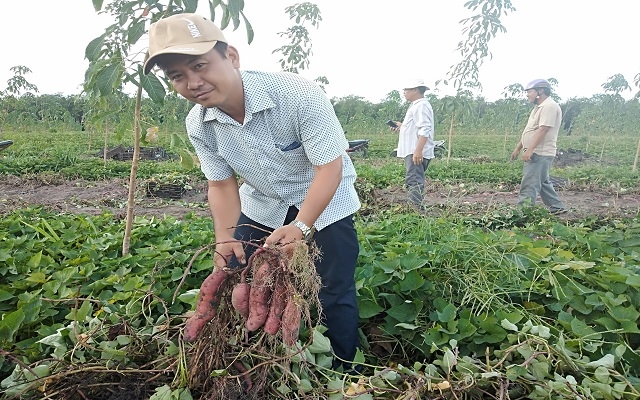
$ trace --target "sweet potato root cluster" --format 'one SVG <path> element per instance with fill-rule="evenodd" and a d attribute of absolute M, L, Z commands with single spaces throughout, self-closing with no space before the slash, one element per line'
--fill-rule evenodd
<path fill-rule="evenodd" d="M 314 260 L 318 253 L 318 249 L 301 242 L 282 247 L 259 248 L 249 260 L 245 268 L 234 269 L 226 268 L 216 269 L 203 281 L 194 315 L 187 320 L 183 332 L 183 339 L 194 343 L 186 348 L 188 354 L 188 379 L 190 387 L 198 387 L 206 394 L 205 398 L 244 398 L 250 393 L 261 393 L 268 390 L 273 384 L 270 374 L 274 365 L 286 365 L 313 340 L 312 335 L 302 345 L 298 346 L 299 333 L 303 321 L 306 327 L 311 328 L 319 321 L 312 320 L 310 309 L 316 309 L 318 317 L 322 311 L 318 296 L 321 283 L 315 268 Z M 229 370 L 228 375 L 211 377 L 214 371 Z M 289 348 L 296 347 L 294 353 L 282 346 L 283 342 Z M 288 375 L 282 375 L 285 380 Z"/>
<path fill-rule="evenodd" d="M 267 335 L 276 336 L 280 332 L 284 343 L 291 347 L 297 340 L 303 314 L 308 316 L 310 306 L 320 309 L 318 297 L 320 283 L 306 242 L 289 245 L 287 251 L 278 247 L 262 248 L 250 258 L 246 267 L 241 270 L 239 279 L 233 276 L 237 271 L 229 269 L 217 268 L 206 278 L 201 287 L 195 314 L 187 320 L 184 331 L 184 340 L 190 342 L 195 340 L 206 324 L 214 318 L 228 284 L 233 281 L 237 282 L 231 291 L 230 303 L 241 319 L 247 332 L 253 332 L 262 328 Z"/>
<path fill-rule="evenodd" d="M 235 309 L 245 320 L 245 327 L 248 332 L 252 332 L 262 328 L 265 333 L 272 336 L 277 336 L 280 331 L 284 343 L 289 346 L 293 346 L 297 341 L 303 313 L 308 316 L 310 304 L 319 308 L 320 304 L 317 298 L 320 282 L 315 272 L 313 261 L 309 256 L 309 250 L 306 244 L 301 242 L 292 250 L 290 246 L 287 252 L 277 248 L 259 252 L 250 260 L 249 264 L 241 275 L 240 281 L 233 290 L 232 303 Z M 251 281 L 247 284 L 246 275 L 251 272 Z M 248 305 L 248 311 L 244 306 Z"/>

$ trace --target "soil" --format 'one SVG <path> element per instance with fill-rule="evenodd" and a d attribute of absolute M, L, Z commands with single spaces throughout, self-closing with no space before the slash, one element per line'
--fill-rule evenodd
<path fill-rule="evenodd" d="M 106 181 L 66 181 L 44 175 L 32 179 L 7 176 L 0 182 L 0 214 L 5 214 L 20 208 L 41 206 L 56 212 L 97 215 L 107 212 L 118 218 L 125 218 L 128 192 L 128 179 L 114 179 Z M 637 217 L 640 211 L 640 187 L 629 190 L 617 188 L 588 187 L 575 185 L 565 179 L 552 177 L 553 182 L 568 211 L 564 216 L 573 219 L 596 216 L 603 217 Z M 428 207 L 428 214 L 457 212 L 471 215 L 517 205 L 518 188 L 501 186 L 495 187 L 471 185 L 445 186 L 433 181 L 426 189 L 425 203 Z M 206 182 L 201 182 L 192 189 L 178 195 L 179 199 L 175 200 L 149 196 L 145 187 L 137 187 L 134 214 L 159 217 L 170 216 L 180 219 L 190 212 L 198 216 L 209 216 L 206 194 Z M 396 186 L 359 193 L 365 206 L 365 210 L 406 206 L 406 194 L 403 188 Z M 570 148 L 558 150 L 554 163 L 554 167 L 564 167 L 590 162 L 590 155 Z M 163 160 L 171 158 L 163 148 L 144 148 L 149 159 Z M 110 150 L 111 158 L 128 159 L 132 149 L 119 148 Z M 478 163 L 484 160 L 471 160 Z"/>
<path fill-rule="evenodd" d="M 0 183 L 0 215 L 22 208 L 40 206 L 58 212 L 98 215 L 107 212 L 112 214 L 117 218 L 124 218 L 126 214 L 126 201 L 128 193 L 128 180 L 118 179 L 97 182 L 80 180 L 51 182 L 7 176 Z M 629 192 L 604 189 L 599 187 L 575 187 L 563 180 L 556 180 L 557 190 L 569 211 L 563 218 L 578 219 L 591 216 L 614 217 L 636 217 L 640 211 L 640 191 Z M 430 206 L 428 213 L 447 212 L 459 212 L 480 214 L 506 206 L 515 207 L 518 196 L 517 187 L 460 186 L 446 187 L 436 183 L 426 188 L 425 204 Z M 206 183 L 203 182 L 200 186 L 188 191 L 178 200 L 170 200 L 148 196 L 145 190 L 139 188 L 136 193 L 135 215 L 143 215 L 159 217 L 170 216 L 181 219 L 189 212 L 199 216 L 210 216 L 206 200 Z M 401 187 L 389 187 L 360 195 L 369 208 L 389 208 L 405 205 L 406 193 Z"/>

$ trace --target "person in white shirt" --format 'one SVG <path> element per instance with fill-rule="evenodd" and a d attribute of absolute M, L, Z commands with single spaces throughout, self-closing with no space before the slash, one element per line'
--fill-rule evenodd
<path fill-rule="evenodd" d="M 425 96 L 425 92 L 429 89 L 421 78 L 407 83 L 403 90 L 405 99 L 411 103 L 402 123 L 395 121 L 396 127 L 391 129 L 399 132 L 399 138 L 397 150 L 397 158 L 403 158 L 406 170 L 405 179 L 405 184 L 408 194 L 409 203 L 425 211 L 424 198 L 425 176 L 430 160 L 434 158 L 434 118 L 432 106 Z"/>

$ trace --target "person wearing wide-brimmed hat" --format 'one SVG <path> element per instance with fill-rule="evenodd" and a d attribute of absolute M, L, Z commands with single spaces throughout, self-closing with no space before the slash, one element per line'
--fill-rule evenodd
<path fill-rule="evenodd" d="M 178 93 L 195 104 L 186 120 L 187 133 L 201 163 L 201 169 L 208 180 L 208 200 L 212 214 L 217 245 L 213 263 L 218 267 L 236 267 L 246 263 L 254 248 L 240 242 L 265 240 L 266 245 L 284 244 L 299 240 L 313 240 L 322 253 L 315 265 L 322 280 L 322 287 L 319 295 L 328 336 L 335 354 L 348 362 L 353 360 L 359 345 L 358 326 L 359 318 L 354 277 L 359 247 L 352 215 L 361 207 L 354 185 L 357 173 L 346 151 L 348 143 L 329 99 L 318 85 L 296 74 L 281 72 L 241 71 L 239 54 L 236 48 L 228 44 L 220 29 L 210 19 L 194 14 L 178 14 L 160 20 L 150 27 L 148 55 L 143 70 L 148 74 L 157 64 Z M 237 175 L 243 179 L 242 186 L 238 189 Z"/>
<path fill-rule="evenodd" d="M 522 158 L 524 162 L 523 169 L 523 176 L 520 184 L 518 205 L 534 205 L 539 195 L 543 202 L 553 214 L 559 214 L 567 211 L 555 190 L 549 174 L 557 149 L 557 139 L 562 119 L 562 112 L 560 107 L 551 96 L 551 85 L 546 79 L 534 79 L 525 88 L 528 101 L 534 105 L 520 139 L 511 155 L 511 160 L 516 160 L 521 151 L 523 151 Z"/>

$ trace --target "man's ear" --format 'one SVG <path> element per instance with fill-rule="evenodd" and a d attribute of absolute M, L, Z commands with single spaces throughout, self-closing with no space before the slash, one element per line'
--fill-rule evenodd
<path fill-rule="evenodd" d="M 227 46 L 227 50 L 226 55 L 228 59 L 232 62 L 232 65 L 236 68 L 240 68 L 240 59 L 238 51 L 235 47 L 231 46 Z"/>

